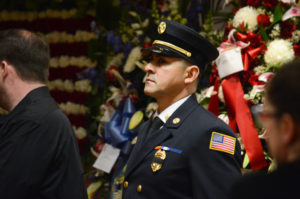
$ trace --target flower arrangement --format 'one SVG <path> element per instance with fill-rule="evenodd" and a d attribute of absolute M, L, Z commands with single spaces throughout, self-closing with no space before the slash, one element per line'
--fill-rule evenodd
<path fill-rule="evenodd" d="M 219 43 L 219 48 L 220 56 L 213 65 L 209 79 L 211 86 L 200 93 L 200 102 L 230 125 L 239 135 L 242 146 L 244 158 L 243 168 L 250 168 L 256 170 L 268 167 L 272 161 L 267 151 L 264 151 L 263 143 L 258 139 L 263 137 L 264 130 L 258 126 L 254 127 L 257 123 L 252 117 L 251 111 L 254 106 L 263 102 L 263 94 L 264 86 L 281 65 L 286 63 L 299 56 L 299 21 L 297 17 L 299 14 L 299 6 L 296 1 L 278 0 L 230 0 L 225 2 L 226 5 L 233 5 L 233 15 L 228 21 L 225 28 L 223 41 Z M 238 117 L 244 117 L 243 124 L 241 118 Z"/>

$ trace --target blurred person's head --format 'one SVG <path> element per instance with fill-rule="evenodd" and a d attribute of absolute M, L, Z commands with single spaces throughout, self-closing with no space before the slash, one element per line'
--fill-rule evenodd
<path fill-rule="evenodd" d="M 0 107 L 10 110 L 31 90 L 47 83 L 49 71 L 48 70 L 50 58 L 49 47 L 43 39 L 34 33 L 26 30 L 16 29 L 11 29 L 9 30 L 0 31 L 0 102 Z"/>
<path fill-rule="evenodd" d="M 285 65 L 277 72 L 267 85 L 265 92 L 265 96 L 263 116 L 264 117 L 263 122 L 265 128 L 267 132 L 267 141 L 268 147 L 273 157 L 277 162 L 279 164 L 291 162 L 300 158 L 300 60 L 298 59 Z"/>

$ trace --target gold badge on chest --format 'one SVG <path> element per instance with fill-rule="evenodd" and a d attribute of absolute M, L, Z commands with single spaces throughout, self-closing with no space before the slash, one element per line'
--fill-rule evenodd
<path fill-rule="evenodd" d="M 151 168 L 153 172 L 155 172 L 161 169 L 162 165 L 162 164 L 156 162 L 152 162 L 151 164 Z"/>
<path fill-rule="evenodd" d="M 159 151 L 158 149 L 154 156 L 159 159 L 164 160 L 166 157 L 166 152 L 165 151 L 160 149 Z"/>
<path fill-rule="evenodd" d="M 160 149 L 161 150 L 157 150 L 154 155 L 154 159 L 152 163 L 151 164 L 151 168 L 153 172 L 156 172 L 162 168 L 163 161 L 166 159 L 166 153 L 165 151 Z"/>

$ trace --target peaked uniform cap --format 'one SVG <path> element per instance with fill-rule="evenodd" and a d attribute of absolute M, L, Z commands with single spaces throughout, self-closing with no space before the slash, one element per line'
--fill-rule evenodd
<path fill-rule="evenodd" d="M 168 56 L 173 56 L 182 58 L 190 62 L 195 65 L 197 65 L 200 69 L 204 70 L 206 65 L 217 58 L 219 54 L 217 48 L 211 44 L 208 40 L 203 37 L 193 29 L 181 24 L 174 22 L 166 20 L 162 20 L 159 24 L 157 30 L 154 40 L 151 47 L 142 49 L 146 53 L 152 52 Z"/>

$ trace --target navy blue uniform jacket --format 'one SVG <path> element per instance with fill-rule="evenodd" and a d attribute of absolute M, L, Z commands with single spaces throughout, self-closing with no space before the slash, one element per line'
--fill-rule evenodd
<path fill-rule="evenodd" d="M 226 198 L 231 185 L 241 175 L 240 170 L 241 165 L 240 146 L 238 142 L 236 142 L 234 155 L 224 152 L 209 149 L 212 132 L 216 132 L 234 137 L 235 136 L 229 126 L 198 104 L 195 95 L 193 95 L 176 110 L 163 126 L 148 139 L 144 140 L 146 134 L 150 124 L 150 120 L 141 125 L 138 132 L 138 140 L 129 158 L 126 171 L 123 192 L 123 199 L 135 199 L 154 198 L 164 199 L 168 198 L 173 199 L 188 199 L 192 198 L 205 199 L 219 199 Z M 160 170 L 153 172 L 151 166 L 156 151 L 155 146 L 164 146 L 174 148 L 182 151 L 182 154 L 170 151 L 166 151 L 166 157 Z M 179 118 L 180 121 L 174 122 L 174 118 Z"/>

